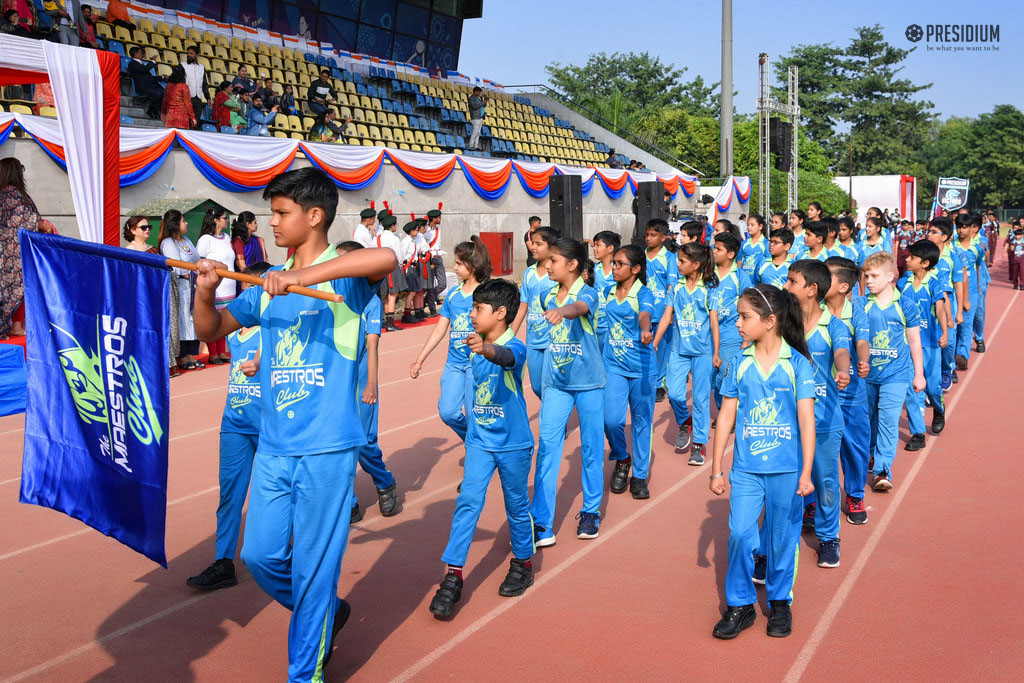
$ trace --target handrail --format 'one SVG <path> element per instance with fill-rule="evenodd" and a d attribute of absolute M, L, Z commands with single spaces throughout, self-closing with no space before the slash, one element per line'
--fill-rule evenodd
<path fill-rule="evenodd" d="M 505 85 L 504 88 L 528 88 L 543 89 L 547 95 L 573 109 L 579 113 L 645 150 L 664 161 L 688 168 L 698 176 L 704 176 L 705 174 L 649 141 L 619 126 L 546 84 L 536 83 L 528 84 Z"/>

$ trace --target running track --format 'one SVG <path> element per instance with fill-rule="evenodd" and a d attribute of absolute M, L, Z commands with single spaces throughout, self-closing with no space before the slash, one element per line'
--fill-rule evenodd
<path fill-rule="evenodd" d="M 714 497 L 707 488 L 708 466 L 692 469 L 670 444 L 675 432 L 667 402 L 657 405 L 650 501 L 606 494 L 600 538 L 577 541 L 573 517 L 580 506 L 578 435 L 569 436 L 558 502 L 558 543 L 536 557 L 537 583 L 520 599 L 496 595 L 508 563 L 508 533 L 496 479 L 468 560 L 465 591 L 453 622 L 436 622 L 426 609 L 444 569 L 439 559 L 447 538 L 464 449 L 435 413 L 443 351 L 434 354 L 417 381 L 406 373 L 430 328 L 385 335 L 382 341 L 380 441 L 404 499 L 404 512 L 388 520 L 379 515 L 370 478 L 360 472 L 355 487 L 362 503 L 375 503 L 352 530 L 339 589 L 355 609 L 327 671 L 328 680 L 522 679 L 528 676 L 568 680 L 717 678 L 739 680 L 813 680 L 848 673 L 860 678 L 1019 680 L 1024 598 L 1017 579 L 1024 555 L 1012 509 L 1018 509 L 1023 478 L 1020 355 L 1024 304 L 1006 282 L 1005 261 L 999 262 L 988 297 L 988 353 L 971 356 L 971 367 L 947 396 L 948 428 L 918 453 L 898 452 L 893 492 L 867 495 L 870 523 L 859 528 L 842 521 L 842 567 L 830 571 L 816 568 L 813 535 L 804 537 L 795 592 L 793 636 L 783 640 L 765 637 L 763 616 L 736 640 L 722 643 L 709 635 L 724 603 L 728 499 Z M 0 419 L 0 681 L 283 680 L 286 669 L 287 611 L 266 598 L 239 563 L 240 585 L 210 594 L 194 593 L 183 581 L 212 561 L 217 483 L 217 437 L 227 378 L 226 368 L 210 368 L 172 380 L 167 546 L 169 571 L 58 512 L 17 503 L 24 416 Z M 527 393 L 534 418 L 538 403 Z"/>

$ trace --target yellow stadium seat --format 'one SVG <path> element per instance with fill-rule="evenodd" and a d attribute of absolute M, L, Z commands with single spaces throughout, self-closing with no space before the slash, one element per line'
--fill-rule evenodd
<path fill-rule="evenodd" d="M 426 144 L 425 137 L 423 131 L 417 130 L 414 133 L 414 139 L 417 144 L 422 145 Z"/>
<path fill-rule="evenodd" d="M 254 52 L 254 54 L 257 50 L 257 46 L 256 42 L 250 39 L 245 39 L 243 42 L 243 47 L 245 51 Z"/>
<path fill-rule="evenodd" d="M 270 60 L 271 67 L 280 70 L 284 70 L 284 66 L 283 62 L 280 57 L 272 56 L 271 55 Z"/>
<path fill-rule="evenodd" d="M 422 151 L 422 149 L 420 145 L 416 144 L 411 144 L 410 146 L 410 150 L 413 151 Z"/>
<path fill-rule="evenodd" d="M 144 18 L 139 20 L 138 26 L 141 30 L 149 32 L 154 32 L 155 30 L 153 23 L 151 20 Z"/>
<path fill-rule="evenodd" d="M 223 60 L 219 59 L 214 59 L 210 61 L 211 66 L 211 70 L 217 73 L 222 74 L 227 74 L 227 68 L 226 64 Z"/>
<path fill-rule="evenodd" d="M 403 134 L 405 142 L 412 144 L 416 142 L 415 135 L 414 137 L 413 131 L 409 130 L 403 130 Z"/>
<path fill-rule="evenodd" d="M 399 127 L 399 121 L 397 115 L 393 113 L 387 113 L 387 117 L 388 125 L 392 127 Z"/>
<path fill-rule="evenodd" d="M 373 142 L 373 145 L 377 147 L 387 147 L 387 145 L 385 141 L 381 140 L 377 140 Z"/>
<path fill-rule="evenodd" d="M 304 133 L 298 132 L 294 132 L 290 135 L 292 139 L 303 140 L 305 139 L 305 135 L 302 134 Z"/>
<path fill-rule="evenodd" d="M 161 57 L 160 53 L 156 48 L 150 47 L 144 47 L 144 56 L 146 60 L 151 61 L 160 61 Z"/>
<path fill-rule="evenodd" d="M 171 76 L 172 71 L 171 67 L 167 64 L 163 63 L 157 63 L 157 72 L 158 76 L 162 76 L 166 78 Z"/>
<path fill-rule="evenodd" d="M 259 43 L 256 50 L 258 54 L 270 56 L 271 54 L 270 50 L 270 46 L 265 43 Z"/>
<path fill-rule="evenodd" d="M 296 89 L 297 91 L 297 99 L 304 100 L 308 100 L 308 87 L 299 85 Z"/>
<path fill-rule="evenodd" d="M 197 59 L 198 63 L 202 65 L 207 72 L 212 71 L 211 62 L 207 57 L 203 56 L 199 56 Z"/>
<path fill-rule="evenodd" d="M 226 36 L 222 34 L 215 34 L 215 41 L 216 45 L 221 46 L 225 48 L 232 48 L 231 44 L 230 39 Z"/>
<path fill-rule="evenodd" d="M 39 108 L 39 115 L 44 117 L 53 118 L 57 118 L 57 111 L 54 107 L 48 106 L 43 106 Z"/>
<path fill-rule="evenodd" d="M 297 81 L 295 73 L 287 70 L 284 74 L 284 82 L 288 84 L 297 85 Z"/>
<path fill-rule="evenodd" d="M 341 119 L 345 119 L 353 116 L 352 111 L 346 106 L 342 106 L 339 110 L 339 114 L 338 114 Z"/>
<path fill-rule="evenodd" d="M 179 38 L 180 40 L 184 40 L 188 38 L 188 34 L 183 26 L 174 25 L 171 29 L 171 36 Z"/>
<path fill-rule="evenodd" d="M 241 51 L 237 49 L 231 48 L 228 52 L 230 60 L 240 63 L 244 61 L 243 56 Z"/>
<path fill-rule="evenodd" d="M 225 60 L 230 59 L 229 52 L 227 48 L 221 45 L 215 45 L 214 48 L 214 55 L 218 58 Z"/>
<path fill-rule="evenodd" d="M 162 60 L 165 64 L 172 65 L 176 65 L 185 61 L 185 58 L 177 52 L 169 49 L 162 51 Z"/>
<path fill-rule="evenodd" d="M 377 119 L 376 114 L 373 110 L 365 110 L 364 113 L 365 120 L 370 123 L 378 123 Z"/>
<path fill-rule="evenodd" d="M 230 40 L 230 47 L 237 49 L 241 52 L 244 48 L 244 45 L 241 39 L 233 36 Z"/>
<path fill-rule="evenodd" d="M 258 64 L 257 55 L 253 52 L 247 51 L 243 53 L 243 61 L 250 64 Z"/>
<path fill-rule="evenodd" d="M 294 60 L 295 56 L 293 50 L 290 48 L 285 47 L 280 49 L 281 55 L 284 59 Z"/>
<path fill-rule="evenodd" d="M 208 43 L 199 43 L 199 51 L 201 55 L 208 57 L 214 57 L 215 55 L 213 46 Z"/>
<path fill-rule="evenodd" d="M 424 136 L 426 143 L 431 146 L 436 146 L 437 142 L 435 136 L 433 132 L 424 132 Z"/>
<path fill-rule="evenodd" d="M 30 115 L 34 113 L 32 109 L 26 105 L 20 104 L 10 104 L 10 113 L 17 113 L 26 114 Z"/>
<path fill-rule="evenodd" d="M 130 31 L 126 28 L 121 26 L 115 26 L 114 29 L 114 35 L 117 41 L 124 43 L 132 42 L 132 35 Z"/>
<path fill-rule="evenodd" d="M 406 143 L 405 142 L 401 142 L 400 144 L 399 142 L 398 148 L 401 150 L 410 150 L 410 146 Z"/>
<path fill-rule="evenodd" d="M 279 58 L 283 58 L 282 51 L 281 47 L 276 45 L 270 45 L 269 49 L 271 56 Z"/>
<path fill-rule="evenodd" d="M 227 63 L 228 74 L 234 77 L 237 73 L 240 67 L 238 63 L 232 61 Z"/>
<path fill-rule="evenodd" d="M 259 54 L 257 57 L 257 64 L 268 68 L 272 68 L 271 61 L 269 55 Z"/>
<path fill-rule="evenodd" d="M 301 74 L 301 72 L 298 76 L 298 80 L 299 84 L 307 87 L 311 84 L 311 80 L 308 74 Z"/>
<path fill-rule="evenodd" d="M 403 128 L 408 128 L 409 124 L 406 115 L 401 114 L 397 116 L 398 120 L 398 125 Z"/>
<path fill-rule="evenodd" d="M 359 121 L 365 121 L 365 115 L 363 110 L 357 108 L 352 110 L 352 116 L 354 120 Z"/>
<path fill-rule="evenodd" d="M 250 71 L 255 73 L 259 78 L 263 79 L 267 78 L 271 78 L 271 71 L 266 67 L 260 66 L 250 70 Z"/>
<path fill-rule="evenodd" d="M 394 137 L 391 128 L 383 127 L 381 130 L 381 135 L 383 139 L 388 142 L 394 142 Z"/>
<path fill-rule="evenodd" d="M 113 37 L 111 25 L 106 23 L 101 22 L 97 22 L 95 28 L 95 33 L 97 37 L 101 37 L 107 39 L 109 39 Z"/>
<path fill-rule="evenodd" d="M 164 36 L 171 36 L 171 28 L 169 24 L 165 22 L 157 22 L 155 30 L 157 34 Z"/>
<path fill-rule="evenodd" d="M 167 49 L 173 50 L 176 52 L 186 52 L 182 42 L 181 38 L 174 36 L 170 36 L 166 40 Z"/>
<path fill-rule="evenodd" d="M 315 123 L 315 119 L 311 117 L 305 116 L 302 120 L 301 124 L 303 129 L 308 129 L 312 127 Z"/>
<path fill-rule="evenodd" d="M 275 86 L 284 82 L 284 75 L 282 71 L 278 69 L 271 69 L 271 77 L 275 82 Z"/>
<path fill-rule="evenodd" d="M 368 129 L 366 125 L 362 123 L 356 125 L 357 135 L 361 138 L 368 138 L 369 134 Z"/>
<path fill-rule="evenodd" d="M 376 126 L 368 126 L 367 131 L 368 129 L 368 136 L 372 139 L 377 140 L 381 139 L 381 134 L 379 128 Z"/>
<path fill-rule="evenodd" d="M 288 138 L 289 134 L 283 131 L 278 130 L 274 132 L 274 137 L 279 138 Z"/>
<path fill-rule="evenodd" d="M 137 29 L 133 32 L 133 41 L 140 45 L 149 45 L 149 38 L 148 34 L 141 30 Z"/>

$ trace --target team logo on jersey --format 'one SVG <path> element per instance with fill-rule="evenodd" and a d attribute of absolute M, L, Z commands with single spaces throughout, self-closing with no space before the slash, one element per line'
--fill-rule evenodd
<path fill-rule="evenodd" d="M 609 334 L 608 343 L 617 359 L 623 359 L 634 346 L 633 340 L 628 337 L 626 329 L 621 321 L 616 321 L 609 329 Z"/>
<path fill-rule="evenodd" d="M 465 338 L 473 332 L 470 315 L 467 311 L 456 316 L 452 321 L 451 326 L 450 339 L 455 342 L 455 346 L 458 348 L 465 346 Z"/>
<path fill-rule="evenodd" d="M 250 351 L 245 357 L 232 361 L 229 377 L 228 402 L 231 409 L 241 414 L 243 407 L 260 398 L 261 394 L 259 384 L 253 381 L 242 372 L 242 365 L 246 362 L 253 359 L 256 351 Z"/>
<path fill-rule="evenodd" d="M 273 363 L 269 385 L 277 391 L 274 397 L 275 408 L 280 411 L 309 397 L 311 391 L 306 387 L 315 386 L 324 387 L 323 364 L 306 364 L 304 356 L 308 345 L 310 332 L 302 333 L 304 317 L 300 316 L 294 325 L 278 332 L 278 340 L 275 345 Z M 278 385 L 289 385 L 277 390 Z M 288 416 L 293 417 L 294 413 L 289 411 Z"/>
<path fill-rule="evenodd" d="M 702 328 L 702 324 L 696 320 L 696 309 L 693 302 L 688 302 L 680 307 L 677 319 L 677 327 L 681 337 L 688 337 L 700 332 Z"/>
<path fill-rule="evenodd" d="M 489 376 L 486 381 L 481 383 L 477 388 L 475 392 L 473 410 L 474 418 L 477 424 L 483 427 L 491 426 L 496 420 L 504 417 L 503 407 L 499 404 L 492 403 L 495 392 L 491 385 L 492 377 Z"/>
<path fill-rule="evenodd" d="M 102 453 L 127 472 L 133 472 L 129 456 L 129 434 L 141 445 L 159 444 L 164 433 L 148 385 L 134 356 L 125 354 L 128 326 L 126 318 L 103 315 L 96 318 L 97 338 L 95 346 L 88 350 L 69 332 L 51 323 L 51 329 L 55 334 L 59 360 L 79 418 L 86 425 L 105 429 L 97 438 Z"/>
<path fill-rule="evenodd" d="M 762 460 L 767 460 L 768 456 L 764 454 L 779 446 L 785 440 L 789 440 L 792 435 L 791 425 L 780 423 L 778 419 L 779 410 L 775 392 L 770 395 L 756 402 L 754 406 L 748 413 L 742 432 L 743 439 L 748 440 L 751 455 L 762 455 Z"/>
<path fill-rule="evenodd" d="M 871 365 L 876 368 L 880 368 L 896 358 L 899 350 L 891 348 L 891 341 L 889 329 L 885 328 L 877 332 L 872 339 L 870 351 Z"/>
<path fill-rule="evenodd" d="M 551 342 L 549 350 L 556 369 L 560 369 L 571 364 L 576 358 L 582 355 L 582 342 L 570 342 L 570 333 L 568 321 L 563 321 L 551 329 Z"/>

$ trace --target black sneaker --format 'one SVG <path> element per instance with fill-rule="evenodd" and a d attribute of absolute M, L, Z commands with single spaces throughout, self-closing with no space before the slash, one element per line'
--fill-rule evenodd
<path fill-rule="evenodd" d="M 689 425 L 685 424 L 679 425 L 679 429 L 674 446 L 677 451 L 683 451 L 690 447 L 692 439 L 691 431 Z"/>
<path fill-rule="evenodd" d="M 447 572 L 430 604 L 429 610 L 437 619 L 450 619 L 455 604 L 460 600 L 463 584 L 463 580 L 452 572 Z"/>
<path fill-rule="evenodd" d="M 187 579 L 187 585 L 199 590 L 208 591 L 235 586 L 237 582 L 232 559 L 223 558 L 217 560 L 200 574 Z"/>
<path fill-rule="evenodd" d="M 385 489 L 378 489 L 377 491 L 379 506 L 382 516 L 387 517 L 394 516 L 400 512 L 401 508 L 396 491 L 396 487 L 397 483 L 393 483 L 391 486 Z"/>
<path fill-rule="evenodd" d="M 576 517 L 579 521 L 577 532 L 577 538 L 582 539 L 590 539 L 597 538 L 599 533 L 600 517 L 600 513 L 591 513 L 581 511 Z"/>
<path fill-rule="evenodd" d="M 792 622 L 792 618 L 790 606 L 786 600 L 774 600 L 769 602 L 770 608 L 766 630 L 767 635 L 773 637 L 786 637 L 791 634 Z"/>
<path fill-rule="evenodd" d="M 938 434 L 942 432 L 945 426 L 945 420 L 944 411 L 933 409 L 933 415 L 931 429 L 933 434 Z"/>
<path fill-rule="evenodd" d="M 951 378 L 952 384 L 957 384 L 959 380 L 958 375 L 958 373 L 955 369 L 951 374 Z"/>
<path fill-rule="evenodd" d="M 666 388 L 662 387 L 658 387 L 656 391 L 656 403 L 663 402 L 667 396 L 667 392 Z"/>
<path fill-rule="evenodd" d="M 514 558 L 510 561 L 510 567 L 508 572 L 499 589 L 499 596 L 510 597 L 521 596 L 534 582 L 534 574 L 532 568 L 524 566 L 525 561 Z"/>
<path fill-rule="evenodd" d="M 984 340 L 976 339 L 975 342 L 976 345 L 975 350 L 978 353 L 984 353 L 986 350 L 986 346 Z"/>
<path fill-rule="evenodd" d="M 743 630 L 750 627 L 754 622 L 756 618 L 756 613 L 753 605 L 743 605 L 738 607 L 728 606 L 726 611 L 713 629 L 713 636 L 720 639 L 733 639 Z"/>
<path fill-rule="evenodd" d="M 752 581 L 756 584 L 765 585 L 766 581 L 767 561 L 767 557 L 763 555 L 754 555 L 754 569 Z"/>
<path fill-rule="evenodd" d="M 347 622 L 351 614 L 351 607 L 348 602 L 344 600 L 340 600 L 340 604 L 338 610 L 336 611 L 332 627 L 332 633 L 331 640 L 327 648 L 322 664 L 322 668 L 327 666 L 332 656 L 334 643 L 337 635 Z"/>
<path fill-rule="evenodd" d="M 410 311 L 404 314 L 400 321 L 401 323 L 409 325 L 416 324 L 421 321 Z"/>
<path fill-rule="evenodd" d="M 630 471 L 631 459 L 627 458 L 616 462 L 610 481 L 610 492 L 617 494 L 622 494 L 626 489 Z"/>
<path fill-rule="evenodd" d="M 811 503 L 805 506 L 804 511 L 802 525 L 804 530 L 809 531 L 813 531 L 815 527 L 815 519 L 816 503 Z"/>
<path fill-rule="evenodd" d="M 968 362 L 967 358 L 959 354 L 955 354 L 955 364 L 957 370 L 967 370 L 968 366 Z"/>
<path fill-rule="evenodd" d="M 693 466 L 701 466 L 705 464 L 706 448 L 704 444 L 695 444 L 692 450 L 688 461 L 688 465 Z"/>
<path fill-rule="evenodd" d="M 647 480 L 630 476 L 629 487 L 631 496 L 635 499 L 650 499 L 650 494 L 647 485 Z"/>
<path fill-rule="evenodd" d="M 835 568 L 840 566 L 840 542 L 837 538 L 832 540 L 821 541 L 819 545 L 817 566 L 824 568 Z"/>
<path fill-rule="evenodd" d="M 351 509 L 350 525 L 356 523 L 362 520 L 365 515 L 357 502 Z"/>
<path fill-rule="evenodd" d="M 921 450 L 925 445 L 925 436 L 922 432 L 921 434 L 913 434 L 905 446 L 905 451 L 914 451 Z"/>

